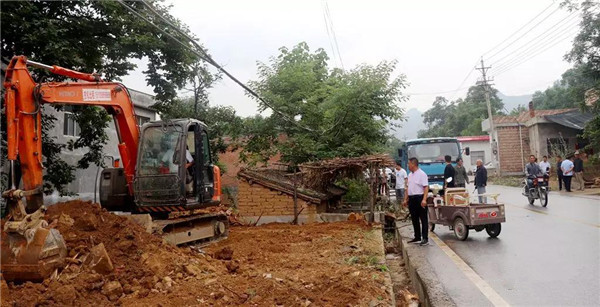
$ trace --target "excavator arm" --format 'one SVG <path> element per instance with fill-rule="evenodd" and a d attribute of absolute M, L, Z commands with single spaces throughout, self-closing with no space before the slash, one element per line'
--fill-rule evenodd
<path fill-rule="evenodd" d="M 97 75 L 83 73 L 56 66 L 50 66 L 30 61 L 25 56 L 15 56 L 8 65 L 4 85 L 6 92 L 5 100 L 7 125 L 8 159 L 11 166 L 11 174 L 14 174 L 14 162 L 18 157 L 21 165 L 24 190 L 38 192 L 27 198 L 27 211 L 36 211 L 42 204 L 43 169 L 41 135 L 41 104 L 101 106 L 105 108 L 109 114 L 113 115 L 119 139 L 118 146 L 126 177 L 130 194 L 133 195 L 133 180 L 137 156 L 139 137 L 139 130 L 135 116 L 134 107 L 127 90 L 122 84 L 102 81 Z M 29 65 L 46 69 L 56 74 L 88 82 L 67 82 L 35 83 L 27 67 Z M 11 189 L 17 189 L 14 185 Z"/>
<path fill-rule="evenodd" d="M 41 280 L 61 266 L 66 255 L 66 247 L 61 235 L 56 229 L 47 229 L 48 223 L 43 219 L 45 210 L 43 204 L 43 176 L 41 110 L 41 104 L 100 106 L 105 108 L 114 118 L 119 140 L 118 146 L 130 195 L 133 195 L 133 184 L 139 139 L 139 131 L 134 111 L 134 107 L 127 90 L 122 84 L 102 81 L 97 75 L 83 73 L 56 66 L 50 66 L 30 61 L 24 56 L 14 56 L 8 66 L 4 86 L 6 90 L 5 99 L 5 111 L 7 123 L 7 147 L 12 186 L 1 195 L 7 199 L 10 219 L 5 222 L 2 235 L 1 260 L 3 277 L 8 280 Z M 28 65 L 46 69 L 53 73 L 82 81 L 76 82 L 63 82 L 35 83 L 28 69 Z M 15 162 L 19 158 L 22 172 L 23 190 L 19 190 L 14 178 L 15 170 Z M 22 203 L 26 198 L 26 206 Z"/>

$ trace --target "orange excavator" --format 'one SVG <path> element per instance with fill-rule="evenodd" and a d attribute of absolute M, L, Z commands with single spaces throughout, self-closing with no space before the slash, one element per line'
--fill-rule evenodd
<path fill-rule="evenodd" d="M 104 108 L 114 119 L 119 142 L 118 146 L 122 167 L 116 164 L 102 171 L 99 192 L 101 205 L 110 211 L 150 214 L 153 220 L 153 229 L 162 234 L 167 241 L 176 245 L 197 241 L 210 240 L 226 236 L 228 229 L 227 217 L 221 213 L 210 213 L 203 209 L 220 204 L 221 192 L 220 169 L 212 163 L 206 124 L 193 119 L 183 119 L 149 122 L 138 128 L 134 107 L 127 88 L 120 83 L 103 81 L 98 75 L 83 73 L 56 66 L 50 66 L 29 60 L 24 56 L 14 56 L 7 67 L 4 83 L 8 159 L 10 168 L 11 187 L 1 195 L 7 200 L 8 217 L 4 224 L 1 246 L 1 270 L 4 279 L 19 281 L 45 279 L 64 263 L 67 251 L 63 238 L 57 230 L 48 228 L 48 223 L 44 220 L 43 185 L 42 131 L 41 104 L 95 106 Z M 28 70 L 28 66 L 47 70 L 55 74 L 78 80 L 77 82 L 58 82 L 36 83 Z M 19 159 L 22 175 L 22 184 L 16 183 L 14 162 Z"/>

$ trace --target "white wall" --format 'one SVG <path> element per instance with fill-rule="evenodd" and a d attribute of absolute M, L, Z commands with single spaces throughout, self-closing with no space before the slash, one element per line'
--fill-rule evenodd
<path fill-rule="evenodd" d="M 461 142 L 461 148 L 469 147 L 471 152 L 478 152 L 483 151 L 484 155 L 484 163 L 488 163 L 492 160 L 491 153 L 491 149 L 489 141 L 472 141 L 468 142 Z M 463 155 L 463 159 L 464 165 L 468 172 L 472 170 L 475 166 L 476 160 L 471 161 L 474 155 L 466 156 Z"/>

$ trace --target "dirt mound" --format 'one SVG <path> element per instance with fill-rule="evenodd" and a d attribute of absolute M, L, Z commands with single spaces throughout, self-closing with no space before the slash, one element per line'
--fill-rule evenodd
<path fill-rule="evenodd" d="M 67 244 L 69 264 L 54 277 L 45 281 L 41 284 L 27 283 L 20 285 L 9 285 L 9 297 L 2 297 L 2 306 L 17 300 L 20 306 L 45 305 L 111 305 L 124 294 L 146 295 L 168 274 L 186 274 L 181 264 L 189 261 L 189 252 L 164 243 L 160 237 L 146 233 L 142 227 L 126 218 L 112 214 L 103 209 L 99 205 L 81 201 L 71 201 L 50 206 L 45 217 L 51 225 L 60 231 Z M 91 250 L 102 242 L 115 270 L 107 274 L 99 274 L 84 264 L 90 255 Z"/>
<path fill-rule="evenodd" d="M 360 222 L 349 222 L 295 226 L 287 224 L 273 224 L 256 227 L 231 227 L 229 238 L 203 248 L 195 246 L 178 248 L 164 243 L 160 237 L 146 233 L 142 227 L 126 218 L 109 213 L 97 205 L 89 202 L 72 201 L 51 206 L 47 213 L 48 222 L 59 230 L 65 239 L 71 261 L 53 277 L 41 283 L 8 284 L 8 295 L 2 295 L 2 306 L 116 306 L 183 306 L 206 305 L 223 306 L 227 305 L 346 306 L 390 305 L 390 297 L 384 282 L 384 271 L 379 260 L 383 257 L 383 249 L 372 244 L 374 236 L 381 236 L 381 229 L 373 229 Z M 88 261 L 87 257 L 102 256 L 104 252 L 110 257 L 101 270 L 95 271 L 89 263 L 102 263 L 102 261 Z"/>

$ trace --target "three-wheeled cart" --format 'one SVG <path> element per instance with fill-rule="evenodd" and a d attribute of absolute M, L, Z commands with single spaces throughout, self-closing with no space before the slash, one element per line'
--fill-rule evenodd
<path fill-rule="evenodd" d="M 506 222 L 504 204 L 498 203 L 497 200 L 498 194 L 487 194 L 477 195 L 493 201 L 489 203 L 485 201 L 482 203 L 470 201 L 470 196 L 465 188 L 446 188 L 444 196 L 430 197 L 428 203 L 429 225 L 432 232 L 437 224 L 449 226 L 450 230 L 453 230 L 457 238 L 464 241 L 468 238 L 469 230 L 473 229 L 479 232 L 485 229 L 489 236 L 493 238 L 497 237 L 501 231 L 501 223 Z"/>

